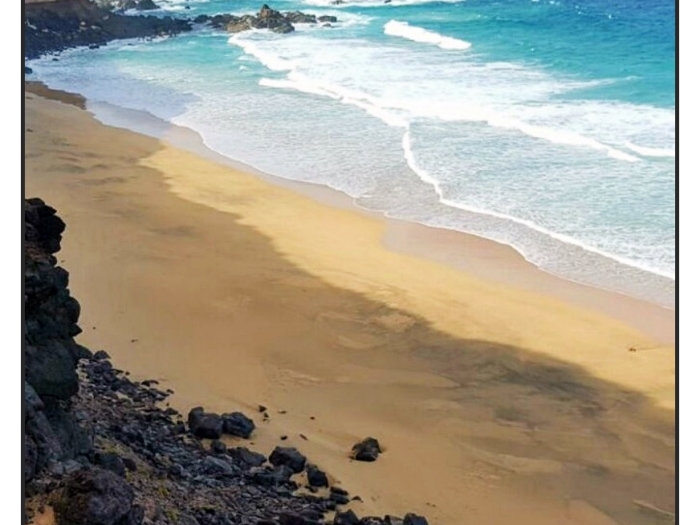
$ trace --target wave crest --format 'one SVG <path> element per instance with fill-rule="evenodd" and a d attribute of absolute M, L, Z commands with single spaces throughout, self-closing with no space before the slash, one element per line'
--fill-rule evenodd
<path fill-rule="evenodd" d="M 417 26 L 411 26 L 406 22 L 391 20 L 384 25 L 384 32 L 386 35 L 399 37 L 421 43 L 432 44 L 447 50 L 468 50 L 472 45 L 470 42 L 442 35 L 436 32 L 433 32 Z"/>

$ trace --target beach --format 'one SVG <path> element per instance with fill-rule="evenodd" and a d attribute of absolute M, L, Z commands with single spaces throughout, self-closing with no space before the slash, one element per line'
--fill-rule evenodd
<path fill-rule="evenodd" d="M 362 212 L 325 191 L 278 181 L 219 161 L 194 143 L 187 147 L 98 123 L 78 98 L 30 85 L 25 95 L 25 196 L 38 196 L 57 209 L 68 226 L 57 258 L 70 273 L 70 291 L 82 303 L 80 343 L 108 351 L 116 365 L 137 377 L 153 377 L 175 392 L 171 404 L 183 413 L 198 405 L 216 412 L 242 410 L 257 419 L 251 447 L 266 450 L 283 443 L 299 448 L 350 492 L 363 498 L 350 506 L 361 513 L 417 511 L 434 524 L 667 524 L 675 503 L 675 312 L 613 293 L 573 284 L 535 269 L 510 248 L 462 234 L 386 220 Z M 386 450 L 376 463 L 365 464 L 347 459 L 352 444 L 369 435 L 377 438 Z M 269 423 L 257 414 L 259 404 L 269 408 Z"/>

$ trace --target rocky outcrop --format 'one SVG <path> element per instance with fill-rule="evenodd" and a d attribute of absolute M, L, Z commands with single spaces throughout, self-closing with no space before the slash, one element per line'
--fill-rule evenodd
<path fill-rule="evenodd" d="M 25 455 L 28 461 L 24 479 L 31 480 L 38 473 L 60 462 L 73 459 L 89 453 L 91 445 L 74 416 L 68 410 L 71 397 L 78 392 L 79 382 L 76 367 L 79 359 L 90 355 L 89 351 L 74 342 L 73 337 L 80 332 L 77 322 L 80 311 L 79 303 L 70 296 L 68 289 L 68 273 L 56 265 L 57 261 L 53 254 L 59 250 L 61 237 L 65 225 L 52 208 L 39 199 L 25 200 L 24 213 L 25 261 L 24 273 L 25 293 L 24 297 L 25 323 L 24 343 Z"/>
<path fill-rule="evenodd" d="M 25 59 L 36 58 L 47 53 L 61 51 L 65 49 L 82 46 L 98 47 L 116 39 L 153 37 L 174 35 L 191 29 L 191 23 L 185 20 L 168 17 L 144 16 L 129 16 L 117 13 L 86 0 L 55 0 L 57 1 L 25 4 L 24 33 Z M 143 0 L 132 0 L 134 4 L 146 5 Z M 120 2 L 119 5 L 127 5 L 128 1 Z"/>
<path fill-rule="evenodd" d="M 336 16 L 325 15 L 318 17 L 298 11 L 290 12 L 284 12 L 277 11 L 264 4 L 256 15 L 249 15 L 237 16 L 229 14 L 220 14 L 212 16 L 202 15 L 195 18 L 194 22 L 200 24 L 207 24 L 216 29 L 222 29 L 231 33 L 235 33 L 253 29 L 267 29 L 279 33 L 288 33 L 294 31 L 294 24 L 315 24 L 319 22 L 337 22 Z"/>
<path fill-rule="evenodd" d="M 56 211 L 37 198 L 25 201 L 25 381 L 24 385 L 25 431 L 23 446 L 26 493 L 39 505 L 52 504 L 58 525 L 171 525 L 290 524 L 319 525 L 326 523 L 401 523 L 375 517 L 358 518 L 351 512 L 342 512 L 351 499 L 347 491 L 331 485 L 327 475 L 293 447 L 276 447 L 268 457 L 240 446 L 229 448 L 223 441 L 215 440 L 205 446 L 199 439 L 220 437 L 226 431 L 238 436 L 249 436 L 255 427 L 253 420 L 238 412 L 221 415 L 205 412 L 201 406 L 190 410 L 186 424 L 181 414 L 166 404 L 171 391 L 160 391 L 157 380 L 132 381 L 126 372 L 114 368 L 106 351 L 92 353 L 76 344 L 73 338 L 78 332 L 79 305 L 68 293 L 68 273 L 58 266 L 54 253 L 58 251 L 65 224 L 56 215 Z M 402 525 L 428 525 L 422 517 L 408 514 Z M 259 418 L 268 417 L 264 409 Z"/>
<path fill-rule="evenodd" d="M 94 3 L 100 7 L 118 11 L 124 11 L 132 9 L 141 11 L 158 9 L 158 6 L 151 0 L 93 0 Z"/>

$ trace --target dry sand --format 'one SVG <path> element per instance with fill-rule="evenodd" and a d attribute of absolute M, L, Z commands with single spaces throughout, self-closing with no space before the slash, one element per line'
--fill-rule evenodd
<path fill-rule="evenodd" d="M 28 92 L 26 96 L 26 197 L 38 196 L 57 209 L 68 226 L 58 258 L 71 274 L 71 292 L 82 304 L 80 342 L 94 350 L 106 348 L 116 364 L 138 378 L 155 378 L 176 391 L 172 404 L 185 413 L 194 404 L 219 412 L 242 409 L 258 419 L 252 447 L 267 453 L 277 444 L 296 446 L 363 502 L 353 504 L 361 513 L 421 513 L 433 524 L 583 525 L 668 523 L 675 504 L 675 365 L 672 312 L 598 290 L 594 293 L 605 309 L 557 279 L 564 292 L 545 295 L 510 282 L 491 280 L 493 256 L 474 256 L 470 272 L 383 247 L 387 223 L 351 210 L 326 205 L 300 193 L 145 136 L 101 125 L 74 100 L 67 104 Z M 377 463 L 351 462 L 346 455 L 354 442 L 370 434 L 387 448 Z M 264 424 L 256 411 L 259 403 L 270 407 L 271 421 Z M 576 295 L 577 300 L 562 302 L 561 293 Z"/>

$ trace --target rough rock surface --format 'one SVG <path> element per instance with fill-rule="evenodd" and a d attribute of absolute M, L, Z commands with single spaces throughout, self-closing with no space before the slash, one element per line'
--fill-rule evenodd
<path fill-rule="evenodd" d="M 378 441 L 375 438 L 369 437 L 354 445 L 352 449 L 351 457 L 356 460 L 361 461 L 371 462 L 376 460 L 382 451 Z"/>
<path fill-rule="evenodd" d="M 52 209 L 37 198 L 25 201 L 25 372 L 24 395 L 25 413 L 24 458 L 25 494 L 36 505 L 52 504 L 59 525 L 218 525 L 358 523 L 357 517 L 341 509 L 349 500 L 349 493 L 337 487 L 313 494 L 299 492 L 298 474 L 306 467 L 306 458 L 295 449 L 278 447 L 271 453 L 269 465 L 264 455 L 241 446 L 228 448 L 220 441 L 204 446 L 196 429 L 209 417 L 223 427 L 222 418 L 198 407 L 190 411 L 187 426 L 182 415 L 166 404 L 171 391 L 158 390 L 158 381 L 132 381 L 126 372 L 114 368 L 106 351 L 93 354 L 75 343 L 71 334 L 77 334 L 79 307 L 68 291 L 68 273 L 58 267 L 53 253 L 58 251 L 65 226 Z M 317 480 L 320 487 L 325 474 L 310 464 L 306 478 Z M 419 516 L 407 515 L 403 525 L 426 525 Z M 362 523 L 383 523 L 379 517 L 364 517 Z"/>
<path fill-rule="evenodd" d="M 53 2 L 25 3 L 24 32 L 24 46 L 25 59 L 36 58 L 45 54 L 81 46 L 97 47 L 116 39 L 153 37 L 174 35 L 191 29 L 191 23 L 185 20 L 168 17 L 144 16 L 129 16 L 113 12 L 106 7 L 101 7 L 87 0 L 57 0 Z M 145 6 L 149 5 L 141 1 L 134 4 Z"/>

